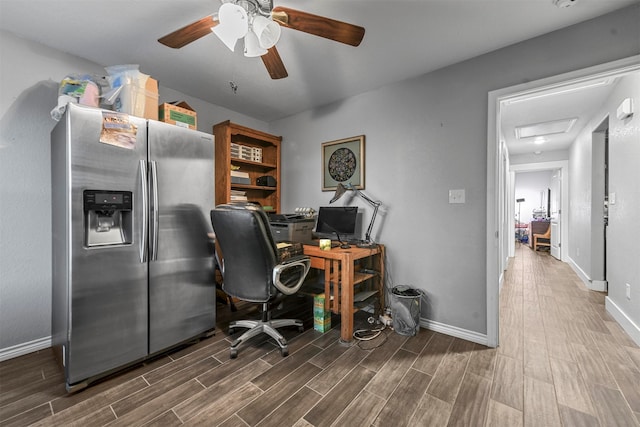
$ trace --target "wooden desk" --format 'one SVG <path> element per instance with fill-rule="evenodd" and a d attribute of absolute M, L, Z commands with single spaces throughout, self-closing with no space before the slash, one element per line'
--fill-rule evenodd
<path fill-rule="evenodd" d="M 379 245 L 372 248 L 360 248 L 353 246 L 349 249 L 333 248 L 327 251 L 321 250 L 318 246 L 310 245 L 303 245 L 304 254 L 311 258 L 311 267 L 325 271 L 325 309 L 341 315 L 341 340 L 347 342 L 352 341 L 355 308 L 354 307 L 354 290 L 357 285 L 370 279 L 377 280 L 377 288 L 381 306 L 384 307 L 384 245 Z M 375 273 L 362 272 L 362 265 L 356 265 L 358 260 L 364 260 L 361 264 L 367 264 L 366 269 L 375 270 Z"/>

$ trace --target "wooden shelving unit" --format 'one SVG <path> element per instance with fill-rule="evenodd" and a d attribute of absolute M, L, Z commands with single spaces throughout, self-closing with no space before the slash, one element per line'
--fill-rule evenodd
<path fill-rule="evenodd" d="M 264 207 L 271 207 L 273 212 L 280 213 L 280 150 L 282 138 L 236 124 L 227 121 L 214 125 L 213 132 L 215 139 L 215 205 L 231 202 L 231 190 L 245 191 L 248 201 L 257 202 Z M 262 149 L 262 161 L 258 162 L 231 157 L 231 143 L 237 144 L 248 147 L 256 147 Z M 239 167 L 239 171 L 249 173 L 250 184 L 243 184 L 231 183 L 231 169 L 232 165 Z M 275 178 L 276 187 L 261 186 L 257 185 L 257 177 L 268 176 Z"/>

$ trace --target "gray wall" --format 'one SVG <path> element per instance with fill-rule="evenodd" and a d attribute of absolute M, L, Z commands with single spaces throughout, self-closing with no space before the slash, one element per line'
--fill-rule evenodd
<path fill-rule="evenodd" d="M 640 249 L 638 242 L 640 235 L 640 188 L 640 167 L 640 87 L 640 75 L 636 73 L 620 82 L 607 104 L 610 116 L 609 185 L 609 195 L 616 193 L 616 203 L 609 207 L 609 223 L 607 239 L 607 265 L 608 295 L 607 308 L 614 311 L 615 318 L 619 321 L 625 316 L 636 325 L 635 342 L 640 343 L 640 303 Z M 636 111 L 632 119 L 620 120 L 615 117 L 616 108 L 623 99 L 631 96 Z M 627 300 L 625 293 L 626 283 L 630 284 L 631 298 Z"/>
<path fill-rule="evenodd" d="M 18 38 L 7 32 L 0 31 L 0 133 L 0 354 L 13 346 L 40 348 L 47 345 L 51 332 L 51 225 L 50 221 L 51 201 L 50 176 L 50 132 L 55 124 L 48 113 L 57 103 L 57 87 L 60 80 L 69 73 L 88 73 L 105 74 L 103 66 Z M 247 126 L 267 131 L 266 123 L 163 87 L 160 81 L 160 102 L 186 100 L 198 113 L 198 129 L 211 134 L 213 124 L 230 119 Z"/>
<path fill-rule="evenodd" d="M 640 233 L 639 213 L 640 209 L 640 172 L 638 168 L 640 161 L 640 112 L 636 112 L 632 118 L 622 120 L 616 119 L 616 110 L 624 98 L 632 98 L 636 111 L 640 105 L 640 73 L 636 72 L 620 80 L 613 89 L 609 97 L 578 137 L 571 148 L 569 187 L 570 200 L 569 215 L 570 261 L 585 280 L 600 280 L 598 266 L 593 257 L 598 254 L 598 244 L 594 240 L 593 228 L 596 223 L 600 223 L 602 216 L 601 209 L 597 211 L 592 207 L 592 180 L 593 170 L 592 133 L 608 115 L 609 119 L 609 194 L 615 193 L 616 203 L 610 206 L 607 240 L 607 266 L 608 298 L 614 305 L 608 308 L 621 312 L 635 324 L 640 326 L 640 263 L 640 249 L 637 244 Z M 625 293 L 626 282 L 631 285 L 631 300 L 627 299 Z"/>
<path fill-rule="evenodd" d="M 421 313 L 427 324 L 442 325 L 481 336 L 486 334 L 486 234 L 487 94 L 491 91 L 608 62 L 640 53 L 639 7 L 635 6 L 593 20 L 530 40 L 412 79 L 393 84 L 311 111 L 304 112 L 271 124 L 271 132 L 283 135 L 283 210 L 290 210 L 297 206 L 326 206 L 332 194 L 321 192 L 321 143 L 360 134 L 366 134 L 366 193 L 385 202 L 385 211 L 376 228 L 375 235 L 387 248 L 390 285 L 407 285 L 423 289 L 429 297 Z M 448 204 L 448 189 L 466 189 L 466 203 L 461 205 Z M 372 210 L 358 198 L 352 201 L 367 211 L 367 219 Z"/>
<path fill-rule="evenodd" d="M 571 243 L 569 250 L 570 258 L 578 268 L 583 270 L 584 274 L 588 277 L 590 276 L 591 256 L 591 170 L 592 163 L 591 148 L 591 131 L 592 127 L 588 124 L 572 145 L 569 166 L 569 181 L 570 195 L 569 206 L 567 211 L 568 215 L 569 232 Z"/>

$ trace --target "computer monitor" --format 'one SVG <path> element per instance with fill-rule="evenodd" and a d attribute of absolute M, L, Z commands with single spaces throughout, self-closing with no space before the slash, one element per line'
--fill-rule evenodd
<path fill-rule="evenodd" d="M 358 207 L 345 206 L 343 207 L 320 207 L 318 213 L 315 232 L 317 237 L 335 238 L 336 234 L 342 239 L 350 240 L 356 238 L 357 229 Z"/>

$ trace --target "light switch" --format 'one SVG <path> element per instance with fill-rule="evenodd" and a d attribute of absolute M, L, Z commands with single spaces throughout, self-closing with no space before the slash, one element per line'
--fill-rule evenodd
<path fill-rule="evenodd" d="M 612 205 L 616 203 L 616 194 L 617 193 L 613 192 L 609 194 L 609 204 Z"/>
<path fill-rule="evenodd" d="M 449 190 L 449 203 L 452 204 L 461 204 L 465 203 L 465 189 L 457 189 L 455 190 Z"/>

